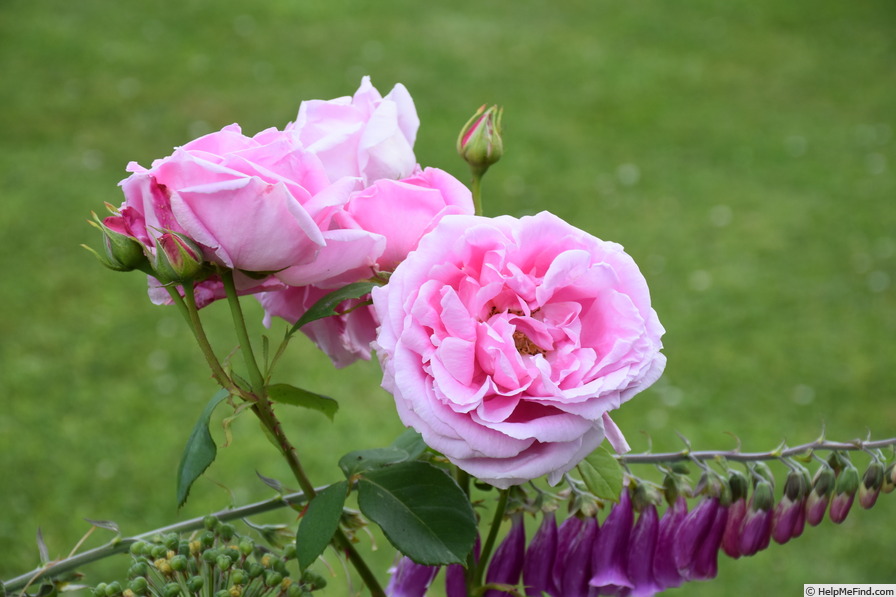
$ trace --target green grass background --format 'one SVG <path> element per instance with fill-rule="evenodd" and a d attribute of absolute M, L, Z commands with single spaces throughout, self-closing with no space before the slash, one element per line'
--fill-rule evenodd
<path fill-rule="evenodd" d="M 790 2 L 759 0 L 505 2 L 472 0 L 450 2 L 308 0 L 136 2 L 4 0 L 0 5 L 0 457 L 0 579 L 18 575 L 39 563 L 34 534 L 40 526 L 52 557 L 64 557 L 88 527 L 83 518 L 115 520 L 127 535 L 272 494 L 254 474 L 289 479 L 288 471 L 248 417 L 234 425 L 234 438 L 180 512 L 175 508 L 174 475 L 183 443 L 214 387 L 176 311 L 149 304 L 142 276 L 110 273 L 77 245 L 99 240 L 83 221 L 106 200 L 117 205 L 128 160 L 146 165 L 198 135 L 238 121 L 248 134 L 293 120 L 300 100 L 350 95 L 366 73 L 384 94 L 397 81 L 409 87 L 422 121 L 416 149 L 419 161 L 467 177 L 453 147 L 457 130 L 482 102 L 504 104 L 506 157 L 485 178 L 486 213 L 519 215 L 548 209 L 601 238 L 621 242 L 642 266 L 666 332 L 668 368 L 660 383 L 625 406 L 616 418 L 636 450 L 679 449 L 678 431 L 700 449 L 734 447 L 736 434 L 747 451 L 812 440 L 824 424 L 833 439 L 896 436 L 896 279 L 896 6 L 889 0 Z M 668 592 L 683 595 L 753 594 L 796 595 L 804 582 L 895 583 L 892 495 L 869 512 L 856 509 L 842 526 L 823 523 L 792 543 L 737 562 L 722 558 L 718 580 Z M 347 450 L 384 445 L 401 429 L 374 364 L 363 363 L 336 374 L 307 342 L 292 346 L 278 378 L 340 398 L 342 408 L 334 425 L 314 413 L 282 412 L 316 482 L 336 480 L 335 460 Z M 218 346 L 232 346 L 222 304 L 206 312 Z M 123 563 L 108 562 L 92 569 L 91 583 Z M 247 300 L 254 330 L 260 331 L 260 308 Z M 390 549 L 380 542 L 379 562 L 388 561 Z"/>

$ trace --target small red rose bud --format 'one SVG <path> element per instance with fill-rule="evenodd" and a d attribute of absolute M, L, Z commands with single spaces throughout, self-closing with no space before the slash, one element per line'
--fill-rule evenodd
<path fill-rule="evenodd" d="M 833 496 L 831 500 L 829 516 L 832 522 L 839 524 L 843 522 L 847 516 L 855 497 L 859 484 L 859 478 L 857 469 L 849 462 L 841 471 L 837 479 Z"/>
<path fill-rule="evenodd" d="M 883 485 L 884 477 L 884 468 L 881 462 L 874 460 L 870 464 L 863 476 L 862 482 L 858 489 L 859 503 L 863 508 L 868 509 L 872 507 L 876 502 L 878 496 Z"/>
<path fill-rule="evenodd" d="M 475 175 L 481 176 L 488 168 L 503 156 L 503 144 L 501 136 L 501 123 L 503 108 L 497 106 L 493 106 L 487 109 L 484 104 L 463 127 L 457 140 L 457 149 L 462 158 L 469 164 Z"/>
<path fill-rule="evenodd" d="M 166 232 L 157 237 L 155 245 L 156 249 L 152 264 L 153 274 L 162 284 L 191 282 L 197 278 L 202 270 L 204 262 L 202 252 L 196 243 L 184 235 L 176 232 Z"/>
<path fill-rule="evenodd" d="M 813 486 L 806 502 L 806 522 L 812 526 L 816 526 L 822 521 L 833 491 L 836 480 L 834 471 L 830 466 L 824 465 L 816 472 L 813 481 Z"/>

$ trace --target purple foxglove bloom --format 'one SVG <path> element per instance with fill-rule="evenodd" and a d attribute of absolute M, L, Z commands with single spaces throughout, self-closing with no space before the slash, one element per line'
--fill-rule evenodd
<path fill-rule="evenodd" d="M 558 530 L 554 512 L 544 513 L 542 523 L 526 549 L 523 566 L 522 575 L 525 593 L 529 597 L 540 597 L 545 593 L 550 594 L 553 589 L 552 573 L 558 548 Z"/>
<path fill-rule="evenodd" d="M 679 526 L 673 539 L 674 561 L 679 573 L 686 580 L 691 578 L 692 568 L 696 557 L 697 549 L 704 540 L 716 516 L 716 512 L 719 507 L 719 501 L 717 497 L 707 497 L 702 500 L 686 517 Z"/>
<path fill-rule="evenodd" d="M 486 583 L 494 583 L 514 586 L 518 584 L 523 566 L 525 551 L 525 529 L 522 514 L 518 514 L 513 517 L 511 529 L 496 550 L 488 566 L 486 577 Z M 485 593 L 485 597 L 492 597 L 511 596 L 508 592 L 496 590 L 489 590 Z"/>
<path fill-rule="evenodd" d="M 385 591 L 389 597 L 423 597 L 439 570 L 439 566 L 428 566 L 415 563 L 405 556 L 401 556 L 397 563 L 390 571 L 392 575 Z"/>
<path fill-rule="evenodd" d="M 452 564 L 446 567 L 445 582 L 445 589 L 446 597 L 468 597 L 466 582 L 466 571 L 464 566 L 460 564 Z M 478 563 L 481 548 L 480 539 L 477 535 L 474 547 L 474 559 Z"/>
<path fill-rule="evenodd" d="M 633 514 L 631 501 L 628 490 L 624 489 L 621 494 L 619 503 L 612 507 L 604 523 L 599 536 L 595 543 L 592 558 L 592 576 L 588 584 L 605 592 L 614 594 L 622 587 L 631 588 L 632 584 L 627 573 L 629 540 L 633 524 Z"/>
<path fill-rule="evenodd" d="M 833 497 L 831 499 L 829 516 L 832 522 L 839 524 L 843 522 L 847 516 L 852 506 L 859 483 L 858 473 L 854 466 L 850 465 L 842 470 L 837 478 Z"/>
<path fill-rule="evenodd" d="M 716 577 L 718 569 L 717 565 L 718 559 L 718 554 L 726 527 L 729 512 L 727 506 L 718 505 L 715 516 L 705 537 L 698 547 L 689 580 L 709 580 Z"/>
<path fill-rule="evenodd" d="M 684 580 L 679 572 L 675 563 L 674 538 L 679 528 L 687 516 L 687 502 L 683 496 L 679 496 L 674 503 L 670 505 L 659 522 L 657 539 L 653 565 L 654 578 L 659 585 L 666 588 L 679 587 Z"/>
<path fill-rule="evenodd" d="M 769 505 L 758 499 L 755 490 L 741 527 L 739 549 L 743 556 L 750 556 L 763 549 L 769 545 L 771 534 L 772 509 L 763 509 L 763 506 Z"/>
<path fill-rule="evenodd" d="M 806 522 L 812 526 L 816 526 L 822 521 L 833 491 L 836 480 L 834 472 L 829 466 L 824 466 L 817 471 L 813 480 L 813 487 L 807 499 L 806 506 Z"/>
<path fill-rule="evenodd" d="M 722 540 L 722 550 L 730 557 L 736 559 L 742 556 L 739 545 L 740 537 L 740 532 L 746 512 L 747 506 L 746 499 L 740 498 L 729 505 L 727 518 Z"/>
<path fill-rule="evenodd" d="M 558 532 L 558 551 L 553 571 L 554 591 L 552 595 L 559 597 L 587 597 L 589 593 L 588 581 L 591 575 L 591 557 L 594 545 L 600 533 L 599 525 L 595 518 L 579 519 L 570 516 L 561 526 Z M 578 522 L 569 523 L 569 531 L 565 528 L 568 522 L 575 518 Z"/>
<path fill-rule="evenodd" d="M 655 552 L 659 526 L 657 511 L 654 504 L 649 503 L 641 512 L 629 538 L 629 546 L 627 570 L 628 577 L 632 584 L 631 591 L 627 594 L 633 597 L 645 597 L 654 595 L 665 588 L 656 582 L 653 570 Z"/>
<path fill-rule="evenodd" d="M 884 476 L 884 469 L 882 464 L 877 461 L 873 461 L 865 472 L 863 476 L 862 482 L 858 489 L 859 501 L 861 506 L 866 509 L 870 509 L 875 504 L 883 484 Z"/>
<path fill-rule="evenodd" d="M 794 502 L 785 496 L 776 505 L 772 517 L 772 538 L 778 543 L 782 545 L 802 532 L 802 525 L 799 523 L 805 521 L 805 500 L 801 499 Z"/>

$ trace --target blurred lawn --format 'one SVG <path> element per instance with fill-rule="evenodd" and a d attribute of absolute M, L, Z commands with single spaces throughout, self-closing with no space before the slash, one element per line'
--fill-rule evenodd
<path fill-rule="evenodd" d="M 506 157 L 485 179 L 487 213 L 523 214 L 548 209 L 600 237 L 621 242 L 642 265 L 667 334 L 668 369 L 661 383 L 626 406 L 616 417 L 635 449 L 679 449 L 678 431 L 701 449 L 733 447 L 735 433 L 749 451 L 812 440 L 826 423 L 831 439 L 896 435 L 896 350 L 896 208 L 896 6 L 890 1 L 786 3 L 773 0 L 616 3 L 611 1 L 430 3 L 273 0 L 252 4 L 230 0 L 148 3 L 5 0 L 0 7 L 0 245 L 0 382 L 0 579 L 22 573 L 38 564 L 34 533 L 40 527 L 53 557 L 65 556 L 88 527 L 83 518 L 115 520 L 128 535 L 229 505 L 231 498 L 238 504 L 270 496 L 254 472 L 287 480 L 288 472 L 248 418 L 236 424 L 235 437 L 179 513 L 174 506 L 174 473 L 184 440 L 214 387 L 176 311 L 150 305 L 141 276 L 105 272 L 78 244 L 98 242 L 84 220 L 105 201 L 118 204 L 127 161 L 150 162 L 198 135 L 238 121 L 248 134 L 293 120 L 300 100 L 352 94 L 365 73 L 384 94 L 397 81 L 408 86 L 423 121 L 416 148 L 419 161 L 467 177 L 453 147 L 457 129 L 484 102 L 504 104 Z M 895 499 L 885 495 L 872 512 L 855 511 L 840 528 L 826 522 L 797 541 L 737 562 L 723 558 L 717 582 L 690 585 L 669 594 L 793 594 L 804 582 L 896 583 L 892 529 Z M 339 453 L 387 443 L 401 429 L 387 395 L 378 388 L 378 368 L 367 362 L 334 376 L 325 359 L 301 342 L 292 348 L 280 378 L 341 398 L 342 410 L 333 426 L 313 413 L 283 413 L 318 483 L 334 480 Z M 229 347 L 225 311 L 209 308 L 217 339 Z M 261 311 L 249 300 L 254 322 Z"/>

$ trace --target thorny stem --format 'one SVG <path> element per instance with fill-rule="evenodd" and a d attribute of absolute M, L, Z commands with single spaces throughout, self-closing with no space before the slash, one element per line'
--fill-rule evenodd
<path fill-rule="evenodd" d="M 896 445 L 896 437 L 887 439 L 870 441 L 856 440 L 849 442 L 837 442 L 820 439 L 815 441 L 787 448 L 763 452 L 742 452 L 738 450 L 720 451 L 697 451 L 685 450 L 678 452 L 650 454 L 635 454 L 617 455 L 616 459 L 625 465 L 672 462 L 687 460 L 703 461 L 716 460 L 726 460 L 740 462 L 769 461 L 809 454 L 819 450 L 830 451 L 864 451 Z"/>

